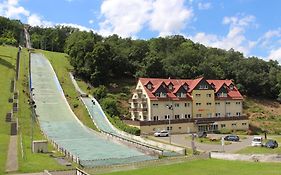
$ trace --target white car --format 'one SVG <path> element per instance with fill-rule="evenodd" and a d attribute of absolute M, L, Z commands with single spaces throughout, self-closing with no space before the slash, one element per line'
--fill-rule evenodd
<path fill-rule="evenodd" d="M 258 136 L 255 136 L 252 141 L 251 146 L 262 146 L 262 141 L 263 141 L 262 137 Z"/>
<path fill-rule="evenodd" d="M 158 131 L 154 133 L 154 136 L 157 137 L 165 137 L 169 136 L 169 132 L 165 130 L 161 130 L 163 131 Z"/>

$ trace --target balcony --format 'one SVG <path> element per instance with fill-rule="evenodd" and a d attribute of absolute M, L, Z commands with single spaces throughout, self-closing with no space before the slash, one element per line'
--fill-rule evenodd
<path fill-rule="evenodd" d="M 131 108 L 130 106 L 129 111 L 130 112 L 144 112 L 142 113 L 147 112 L 147 107 L 135 107 Z"/>
<path fill-rule="evenodd" d="M 147 103 L 147 99 L 145 98 L 138 98 L 136 99 L 131 99 L 130 98 L 129 103 Z"/>

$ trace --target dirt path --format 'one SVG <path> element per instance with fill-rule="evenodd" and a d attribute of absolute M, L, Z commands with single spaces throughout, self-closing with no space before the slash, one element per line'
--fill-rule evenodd
<path fill-rule="evenodd" d="M 18 170 L 18 164 L 17 147 L 17 142 L 18 138 L 16 134 L 15 136 L 10 136 L 10 141 L 9 146 L 7 159 L 6 166 L 6 172 L 13 172 Z"/>

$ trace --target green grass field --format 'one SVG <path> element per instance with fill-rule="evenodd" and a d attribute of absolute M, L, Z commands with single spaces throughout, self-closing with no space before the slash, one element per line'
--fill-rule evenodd
<path fill-rule="evenodd" d="M 31 111 L 28 102 L 29 97 L 28 92 L 28 61 L 29 63 L 28 53 L 26 49 L 24 49 L 21 54 L 20 71 L 20 78 L 18 84 L 18 89 L 20 93 L 19 98 L 19 106 L 20 106 L 18 114 L 19 124 L 19 133 L 22 137 L 22 141 L 23 149 L 21 147 L 21 140 L 19 136 L 19 148 L 18 152 L 19 160 L 19 172 L 41 172 L 46 169 L 50 170 L 54 170 L 67 169 L 67 167 L 58 164 L 56 160 L 50 157 L 50 154 L 58 154 L 50 144 L 48 145 L 49 151 L 55 153 L 45 154 L 31 153 Z M 34 140 L 46 139 L 41 132 L 37 122 L 34 126 Z"/>
<path fill-rule="evenodd" d="M 68 55 L 63 53 L 44 51 L 40 50 L 41 54 L 42 53 L 48 58 L 52 65 L 56 73 L 60 83 L 63 89 L 68 102 L 70 104 L 71 108 L 82 123 L 88 127 L 97 130 L 86 109 L 86 108 L 83 103 L 79 100 L 78 95 L 72 82 L 70 78 L 69 73 L 70 72 L 72 68 L 68 60 Z M 78 105 L 77 108 L 73 106 Z"/>
<path fill-rule="evenodd" d="M 5 121 L 5 117 L 7 112 L 11 111 L 12 107 L 12 106 L 8 101 L 8 97 L 12 97 L 12 93 L 10 91 L 10 82 L 13 77 L 14 79 L 15 67 L 15 61 L 16 59 L 17 49 L 13 47 L 8 47 L 0 46 L 0 85 L 1 89 L 0 102 L 0 117 L 1 115 L 0 124 L 0 174 L 4 174 L 8 147 L 10 135 L 10 123 L 6 123 Z"/>
<path fill-rule="evenodd" d="M 251 162 L 233 161 L 229 161 L 213 159 L 208 159 L 206 160 L 195 160 L 177 164 L 158 166 L 156 166 L 134 170 L 117 172 L 106 174 L 109 175 L 166 175 L 225 175 L 223 174 L 232 175 L 281 175 L 281 163 L 261 163 Z"/>

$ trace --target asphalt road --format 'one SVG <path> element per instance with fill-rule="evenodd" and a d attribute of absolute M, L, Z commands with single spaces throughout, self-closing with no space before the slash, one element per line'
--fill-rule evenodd
<path fill-rule="evenodd" d="M 217 151 L 224 151 L 228 153 L 234 153 L 246 147 L 251 145 L 252 138 L 255 136 L 244 136 L 247 138 L 243 139 L 239 139 L 241 140 L 238 142 L 232 142 L 232 144 L 226 145 L 224 145 L 224 147 L 220 144 L 200 143 L 195 141 L 195 146 L 197 150 L 206 152 Z M 173 145 L 174 144 L 181 146 L 190 148 L 192 147 L 191 144 L 190 134 L 180 134 L 178 135 L 172 135 L 171 141 Z M 169 142 L 169 137 L 155 137 L 155 139 L 166 142 Z M 212 134 L 208 134 L 208 137 L 220 138 L 221 137 L 226 135 Z"/>

